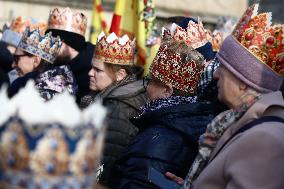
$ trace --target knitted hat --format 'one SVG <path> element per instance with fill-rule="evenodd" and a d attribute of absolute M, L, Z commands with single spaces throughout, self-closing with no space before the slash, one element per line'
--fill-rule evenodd
<path fill-rule="evenodd" d="M 269 92 L 279 90 L 283 80 L 284 72 L 284 25 L 277 25 L 271 26 L 271 13 L 264 13 L 257 15 L 258 4 L 255 4 L 249 7 L 242 17 L 231 35 L 225 39 L 217 56 L 220 62 L 238 78 L 251 87 L 260 92 L 268 93 Z"/>

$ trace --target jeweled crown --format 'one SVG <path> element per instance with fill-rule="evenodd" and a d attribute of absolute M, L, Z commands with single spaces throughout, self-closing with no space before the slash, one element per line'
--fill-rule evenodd
<path fill-rule="evenodd" d="M 198 82 L 199 82 L 201 74 L 203 70 L 203 66 L 204 60 L 203 56 L 190 46 L 189 43 L 184 42 L 187 40 L 187 36 L 183 36 L 180 38 L 176 38 L 175 32 L 171 33 L 171 31 L 163 28 L 162 38 L 162 42 L 160 47 L 150 67 L 150 74 L 161 81 L 163 83 L 172 85 L 176 89 L 183 91 L 190 94 L 194 94 L 196 91 Z M 177 49 L 171 49 L 175 46 L 178 46 Z M 182 49 L 187 49 L 182 52 L 180 50 Z M 172 29 L 177 26 L 172 25 Z M 186 35 L 186 33 L 183 34 Z"/>
<path fill-rule="evenodd" d="M 193 22 L 192 20 L 188 22 L 188 26 L 186 30 L 179 26 L 175 24 L 174 23 L 174 28 L 172 25 L 171 32 L 173 37 L 177 40 L 181 40 L 185 42 L 186 44 L 191 46 L 195 49 L 205 45 L 208 41 L 206 35 L 206 30 L 205 30 L 201 21 L 199 17 L 198 19 L 198 23 Z"/>
<path fill-rule="evenodd" d="M 1 41 L 3 41 L 13 46 L 17 47 L 21 39 L 22 35 L 25 31 L 26 27 L 28 27 L 28 26 L 33 30 L 38 27 L 43 35 L 47 27 L 47 24 L 43 22 L 37 23 L 33 23 L 29 20 L 25 20 L 20 16 L 16 18 L 12 20 L 10 26 L 8 27 L 3 28 L 3 35 L 1 39 Z"/>
<path fill-rule="evenodd" d="M 135 39 L 131 41 L 127 35 L 125 35 L 121 38 L 117 37 L 115 33 L 112 33 L 108 36 L 106 36 L 103 31 L 98 37 L 98 38 L 95 51 L 95 58 L 99 59 L 107 63 L 122 65 L 133 65 L 134 63 Z"/>
<path fill-rule="evenodd" d="M 54 29 L 63 30 L 79 34 L 80 35 L 85 36 L 86 29 L 87 25 L 87 18 L 83 13 L 77 12 L 72 12 L 72 10 L 71 9 L 67 7 L 68 8 L 56 8 L 51 11 L 49 16 L 48 23 L 48 29 Z"/>
<path fill-rule="evenodd" d="M 269 66 L 272 70 L 281 75 L 284 76 L 284 24 L 273 25 L 271 24 L 272 17 L 272 13 L 264 13 L 258 14 L 258 4 L 254 4 L 248 8 L 236 26 L 232 34 L 243 46 L 261 62 Z"/>
<path fill-rule="evenodd" d="M 21 40 L 18 46 L 18 48 L 20 48 L 27 52 L 40 57 L 45 60 L 51 63 L 53 63 L 58 54 L 59 51 L 62 45 L 62 42 L 59 36 L 53 38 L 51 32 L 47 33 L 46 35 L 42 35 L 40 34 L 40 30 L 38 28 L 32 31 L 31 31 L 29 27 L 27 27 L 25 32 L 24 32 Z"/>

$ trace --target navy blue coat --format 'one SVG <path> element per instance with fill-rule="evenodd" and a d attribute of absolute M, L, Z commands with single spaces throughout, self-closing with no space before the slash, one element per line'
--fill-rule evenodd
<path fill-rule="evenodd" d="M 134 139 L 120 158 L 116 163 L 115 169 L 113 172 L 115 180 L 113 188 L 125 189 L 152 188 L 159 188 L 158 186 L 154 186 L 148 179 L 148 172 L 150 168 L 154 168 L 164 175 L 168 171 L 184 179 L 198 151 L 198 141 L 199 137 L 205 130 L 208 123 L 220 112 L 217 108 L 217 105 L 209 102 L 196 102 L 198 103 L 176 105 L 172 107 L 164 108 L 151 112 L 146 113 L 139 117 L 131 120 L 140 129 L 138 134 Z M 120 175 L 116 177 L 115 175 Z"/>

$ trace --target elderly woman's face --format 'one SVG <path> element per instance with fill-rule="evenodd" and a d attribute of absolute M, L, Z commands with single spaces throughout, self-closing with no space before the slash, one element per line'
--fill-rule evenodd
<path fill-rule="evenodd" d="M 241 81 L 240 81 L 227 69 L 221 64 L 220 64 L 219 68 L 215 71 L 214 75 L 214 79 L 218 80 L 217 81 L 218 93 L 218 98 L 221 102 L 225 103 L 228 107 L 232 108 L 236 108 L 236 106 L 240 104 L 240 100 L 242 95 L 243 95 L 243 91 L 240 87 Z"/>

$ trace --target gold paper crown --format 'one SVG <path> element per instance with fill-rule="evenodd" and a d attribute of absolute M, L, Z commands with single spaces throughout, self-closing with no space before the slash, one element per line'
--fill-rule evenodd
<path fill-rule="evenodd" d="M 48 23 L 48 29 L 52 29 L 63 30 L 79 34 L 80 35 L 85 36 L 86 29 L 87 25 L 87 18 L 84 14 L 77 12 L 73 13 L 69 7 L 63 9 L 59 8 L 56 8 L 51 11 L 49 16 Z"/>
<path fill-rule="evenodd" d="M 198 19 L 198 23 L 195 23 L 195 22 L 191 20 L 188 22 L 188 26 L 186 30 L 179 26 L 173 23 L 174 27 L 172 25 L 171 32 L 172 36 L 177 40 L 181 40 L 185 42 L 186 44 L 191 46 L 195 49 L 205 45 L 208 41 L 206 36 L 206 32 L 200 19 L 199 17 Z"/>
<path fill-rule="evenodd" d="M 134 61 L 135 39 L 131 41 L 128 37 L 129 36 L 125 35 L 121 38 L 119 38 L 114 34 L 116 33 L 111 33 L 107 38 L 103 31 L 98 37 L 98 38 L 95 51 L 95 58 L 99 59 L 107 63 L 122 65 L 134 65 Z"/>
<path fill-rule="evenodd" d="M 248 8 L 236 26 L 232 34 L 247 50 L 263 63 L 269 66 L 272 70 L 281 75 L 284 76 L 284 25 L 272 25 L 271 21 L 272 19 L 272 13 L 264 13 L 258 14 L 258 4 L 254 4 Z"/>
<path fill-rule="evenodd" d="M 33 23 L 29 20 L 22 20 L 24 19 L 20 16 L 12 20 L 11 24 L 9 28 L 10 29 L 15 32 L 22 33 L 24 33 L 26 29 L 26 27 L 28 27 L 29 26 L 31 30 L 33 30 L 37 28 L 39 28 L 39 29 L 43 35 L 44 33 L 47 28 L 47 24 L 43 22 L 35 23 Z"/>
<path fill-rule="evenodd" d="M 45 60 L 51 63 L 53 63 L 56 57 L 57 56 L 62 44 L 61 40 L 58 35 L 57 38 L 52 37 L 51 32 L 47 33 L 47 34 L 42 36 L 39 29 L 38 28 L 33 31 L 32 32 L 28 26 L 23 34 L 23 36 L 18 46 L 18 48 L 20 48 L 27 52 L 40 57 Z"/>
<path fill-rule="evenodd" d="M 175 88 L 193 95 L 196 91 L 198 82 L 199 82 L 201 74 L 203 70 L 204 64 L 204 60 L 203 56 L 194 49 L 187 43 L 185 43 L 186 37 L 178 38 L 167 29 L 163 28 L 162 39 L 162 43 L 150 67 L 150 72 L 154 77 L 158 79 L 162 82 L 166 84 L 171 84 Z M 181 53 L 172 48 L 177 45 L 181 48 L 188 49 L 182 53 Z M 176 27 L 173 24 L 172 27 Z"/>

